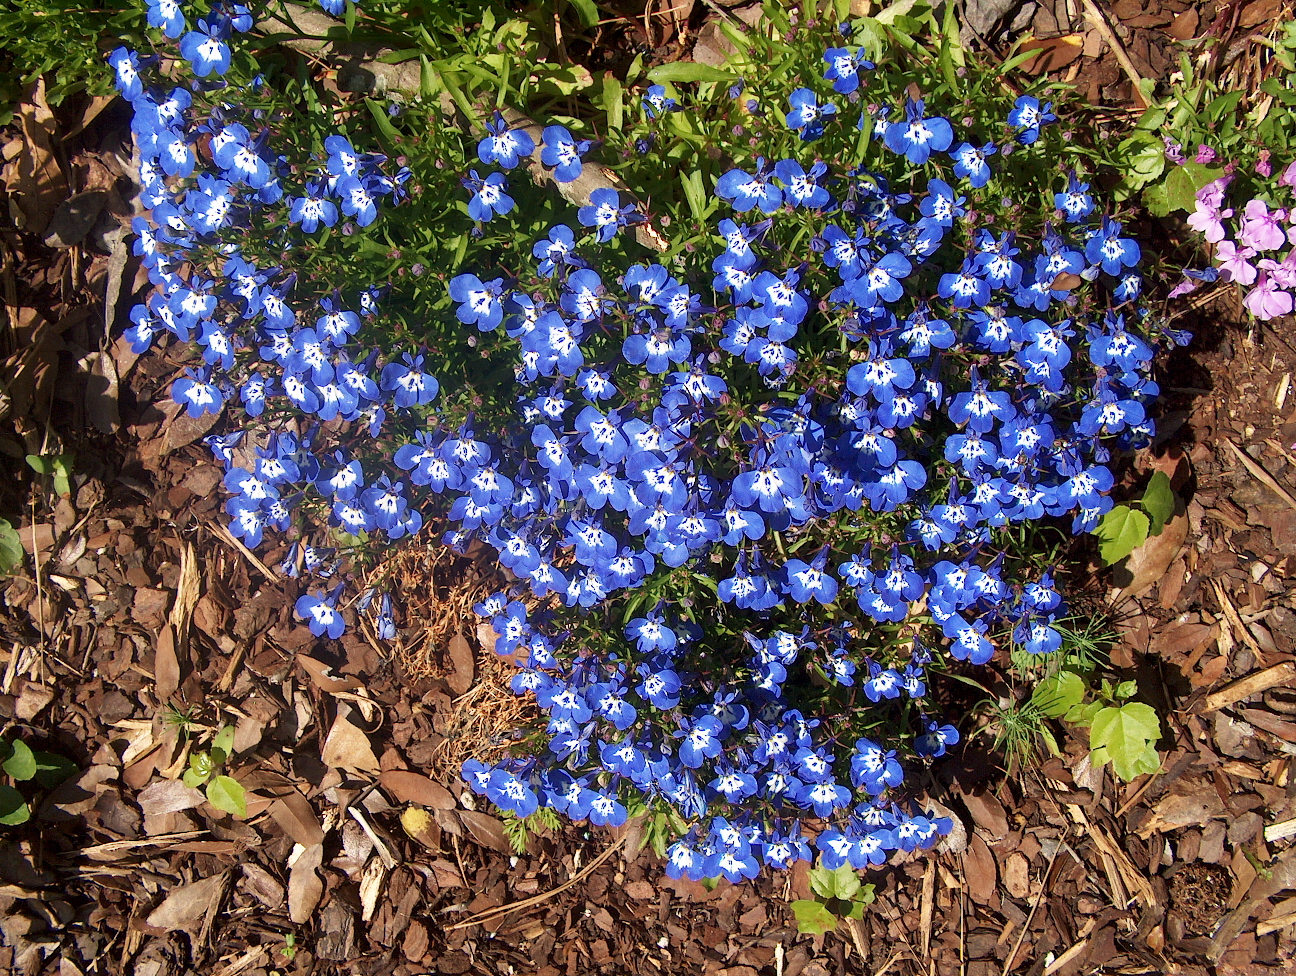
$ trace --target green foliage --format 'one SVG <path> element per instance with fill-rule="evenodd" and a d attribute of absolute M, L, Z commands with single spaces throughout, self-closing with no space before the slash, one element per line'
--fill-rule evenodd
<path fill-rule="evenodd" d="M 8 575 L 23 564 L 25 554 L 18 531 L 8 520 L 0 519 L 0 575 Z"/>
<path fill-rule="evenodd" d="M 61 497 L 68 497 L 71 493 L 71 484 L 70 480 L 73 458 L 69 455 L 26 455 L 26 462 L 36 473 L 52 478 L 52 486 L 55 494 Z"/>
<path fill-rule="evenodd" d="M 247 813 L 245 788 L 236 780 L 226 775 L 217 775 L 208 783 L 205 792 L 206 798 L 215 808 L 238 817 L 245 817 Z"/>
<path fill-rule="evenodd" d="M 505 835 L 514 852 L 519 855 L 525 853 L 529 837 L 542 831 L 556 831 L 560 829 L 561 823 L 556 812 L 552 808 L 540 807 L 527 818 L 520 818 L 516 814 L 506 811 L 502 812 L 502 822 Z"/>
<path fill-rule="evenodd" d="M 1128 504 L 1116 506 L 1104 516 L 1092 531 L 1100 540 L 1100 555 L 1105 565 L 1111 566 L 1123 559 L 1150 537 L 1159 535 L 1175 510 L 1177 499 L 1164 472 L 1158 471 L 1153 474 L 1141 499 L 1134 503 L 1140 506 L 1141 511 Z"/>
<path fill-rule="evenodd" d="M 15 826 L 30 820 L 32 803 L 13 783 L 30 783 L 39 789 L 53 789 L 77 771 L 78 767 L 71 760 L 53 753 L 33 749 L 19 738 L 0 742 L 0 768 L 10 780 L 11 784 L 0 784 L 0 825 Z"/>
<path fill-rule="evenodd" d="M 797 899 L 790 904 L 801 934 L 821 934 L 835 929 L 839 918 L 861 919 L 865 907 L 875 901 L 875 885 L 862 884 L 857 873 L 847 864 L 832 870 L 827 869 L 820 864 L 809 871 L 809 883 L 815 899 Z"/>
<path fill-rule="evenodd" d="M 181 777 L 183 784 L 194 789 L 203 789 L 205 797 L 212 806 L 221 811 L 239 817 L 246 817 L 246 790 L 235 778 L 218 772 L 232 756 L 235 731 L 232 726 L 224 726 L 213 736 L 209 750 L 191 750 L 188 765 Z M 177 712 L 187 724 L 192 717 Z"/>

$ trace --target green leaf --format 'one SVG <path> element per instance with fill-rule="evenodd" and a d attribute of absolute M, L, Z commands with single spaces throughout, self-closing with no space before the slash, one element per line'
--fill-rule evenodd
<path fill-rule="evenodd" d="M 223 754 L 226 759 L 233 754 L 234 746 L 235 729 L 231 726 L 224 726 L 218 732 L 214 738 L 212 743 L 213 751 L 219 750 Z M 222 758 L 219 762 L 226 761 Z"/>
<path fill-rule="evenodd" d="M 182 774 L 181 778 L 184 785 L 195 790 L 200 787 L 207 781 L 207 774 L 200 774 L 191 768 L 187 768 Z"/>
<path fill-rule="evenodd" d="M 78 772 L 79 768 L 76 763 L 64 756 L 42 751 L 35 751 L 34 755 L 37 765 L 34 779 L 42 789 L 52 789 L 71 777 Z"/>
<path fill-rule="evenodd" d="M 1091 725 L 1095 717 L 1105 706 L 1100 700 L 1094 702 L 1079 704 L 1070 709 L 1063 717 L 1065 722 L 1082 727 L 1086 727 Z"/>
<path fill-rule="evenodd" d="M 1092 533 L 1100 539 L 1100 555 L 1105 565 L 1111 566 L 1127 556 L 1138 546 L 1147 540 L 1150 526 L 1148 516 L 1122 504 L 1107 512 Z"/>
<path fill-rule="evenodd" d="M 1155 710 L 1143 702 L 1129 702 L 1119 707 L 1108 707 L 1101 709 L 1093 720 L 1090 736 L 1092 764 L 1097 766 L 1110 762 L 1115 773 L 1127 783 L 1143 773 L 1156 772 L 1160 767 L 1160 760 L 1154 745 L 1161 735 L 1161 725 Z"/>
<path fill-rule="evenodd" d="M 1156 471 L 1152 476 L 1141 500 L 1142 507 L 1151 518 L 1150 535 L 1154 536 L 1159 535 L 1163 528 L 1174 512 L 1176 499 L 1167 475 L 1161 471 Z"/>
<path fill-rule="evenodd" d="M 593 28 L 597 26 L 600 18 L 598 9 L 593 0 L 568 0 L 569 4 L 575 9 L 583 27 L 588 28 Z"/>
<path fill-rule="evenodd" d="M 829 870 L 821 866 L 813 868 L 809 873 L 809 881 L 812 891 L 824 899 L 838 898 L 845 901 L 851 901 L 862 887 L 857 874 L 849 865 L 842 865 L 835 869 Z"/>
<path fill-rule="evenodd" d="M 12 751 L 8 758 L 3 764 L 2 769 L 12 778 L 19 781 L 27 781 L 33 779 L 37 771 L 38 765 L 35 756 L 29 746 L 20 740 L 15 739 L 12 743 Z"/>
<path fill-rule="evenodd" d="M 1063 670 L 1039 682 L 1032 693 L 1031 701 L 1040 712 L 1051 718 L 1060 718 L 1077 705 L 1082 703 L 1087 689 L 1084 680 L 1075 672 Z"/>
<path fill-rule="evenodd" d="M 603 106 L 607 115 L 607 123 L 609 131 L 618 133 L 622 130 L 624 122 L 624 107 L 623 88 L 619 81 L 608 73 L 604 78 L 603 85 Z"/>
<path fill-rule="evenodd" d="M 206 788 L 206 799 L 217 809 L 241 818 L 247 814 L 245 789 L 238 781 L 229 776 L 221 775 L 213 778 Z"/>
<path fill-rule="evenodd" d="M 402 139 L 400 132 L 391 124 L 385 108 L 372 99 L 366 98 L 365 101 L 377 128 L 381 139 L 386 145 L 387 149 L 392 150 Z"/>
<path fill-rule="evenodd" d="M 732 72 L 721 70 L 707 65 L 689 62 L 673 62 L 655 67 L 646 74 L 652 83 L 677 82 L 707 82 L 730 83 L 736 81 L 738 76 Z"/>
<path fill-rule="evenodd" d="M 9 521 L 0 518 L 0 575 L 7 575 L 23 564 L 25 553 L 18 532 Z"/>
<path fill-rule="evenodd" d="M 797 922 L 798 931 L 803 934 L 810 934 L 819 935 L 836 929 L 837 920 L 824 905 L 817 901 L 808 899 L 799 899 L 792 902 L 791 907 Z"/>
<path fill-rule="evenodd" d="M 0 824 L 7 825 L 17 825 L 27 822 L 30 818 L 30 808 L 20 793 L 12 787 L 5 785 L 0 785 Z"/>

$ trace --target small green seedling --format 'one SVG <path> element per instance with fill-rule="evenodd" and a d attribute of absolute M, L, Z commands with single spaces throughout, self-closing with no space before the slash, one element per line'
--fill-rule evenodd
<path fill-rule="evenodd" d="M 1123 559 L 1150 537 L 1159 535 L 1175 511 L 1176 497 L 1164 472 L 1158 471 L 1153 474 L 1141 499 L 1131 504 L 1118 505 L 1106 514 L 1092 532 L 1100 539 L 1100 555 L 1104 565 L 1111 566 Z"/>
<path fill-rule="evenodd" d="M 0 786 L 0 825 L 13 826 L 27 822 L 30 818 L 32 805 L 29 800 L 13 783 L 30 783 L 41 789 L 53 789 L 77 771 L 77 765 L 67 758 L 49 752 L 35 751 L 18 738 L 0 743 L 0 767 L 11 782 Z"/>
<path fill-rule="evenodd" d="M 9 575 L 22 564 L 24 559 L 24 551 L 18 531 L 8 520 L 0 519 L 0 575 Z"/>
<path fill-rule="evenodd" d="M 552 808 L 540 807 L 528 817 L 522 818 L 506 811 L 502 818 L 503 828 L 506 837 L 514 852 L 520 855 L 525 853 L 529 836 L 542 830 L 557 831 L 562 828 L 557 814 Z"/>
<path fill-rule="evenodd" d="M 791 905 L 799 930 L 803 934 L 822 934 L 835 929 L 840 919 L 860 919 L 866 906 L 875 900 L 875 885 L 862 884 L 857 873 L 847 864 L 830 871 L 821 865 L 811 869 L 809 876 L 810 887 L 816 898 L 795 900 Z"/>
<path fill-rule="evenodd" d="M 247 813 L 245 788 L 231 776 L 220 774 L 212 775 L 226 763 L 233 751 L 234 729 L 229 725 L 218 730 L 209 750 L 201 751 L 196 750 L 191 753 L 188 766 L 181 778 L 185 785 L 195 789 L 202 788 L 207 799 L 215 808 L 238 817 L 245 817 Z"/>
<path fill-rule="evenodd" d="M 1128 700 L 1137 693 L 1137 683 L 1133 680 L 1116 683 L 1104 680 L 1094 699 L 1087 702 L 1089 687 L 1081 675 L 1064 670 L 1039 682 L 1032 695 L 1031 703 L 1046 716 L 1090 728 L 1091 761 L 1095 767 L 1110 763 L 1113 770 L 1122 780 L 1129 782 L 1141 774 L 1159 772 L 1161 760 L 1155 746 L 1162 734 L 1160 721 L 1155 710 L 1146 703 Z"/>
<path fill-rule="evenodd" d="M 29 466 L 40 475 L 51 477 L 54 490 L 57 495 L 61 497 L 71 496 L 71 472 L 73 459 L 71 455 L 62 454 L 60 455 L 27 455 L 26 460 Z"/>

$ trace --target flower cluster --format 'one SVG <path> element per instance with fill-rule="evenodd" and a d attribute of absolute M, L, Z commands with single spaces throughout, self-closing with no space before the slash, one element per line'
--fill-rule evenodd
<path fill-rule="evenodd" d="M 1296 291 L 1296 165 L 1294 161 L 1269 188 L 1271 195 L 1285 194 L 1289 199 L 1288 207 L 1275 207 L 1264 199 L 1252 198 L 1244 204 L 1227 199 L 1232 175 L 1220 176 L 1197 191 L 1195 208 L 1187 223 L 1214 246 L 1214 269 L 1223 280 L 1235 282 L 1247 290 L 1242 304 L 1259 319 L 1265 320 L 1292 313 Z M 1200 272 L 1175 290 L 1176 295 L 1191 291 L 1201 277 Z"/>
<path fill-rule="evenodd" d="M 1111 508 L 1109 453 L 1149 442 L 1154 338 L 1140 299 L 1139 248 L 1072 173 L 1034 224 L 995 225 L 996 161 L 1043 148 L 1052 108 L 1023 95 L 990 142 L 901 91 L 880 92 L 852 126 L 831 97 L 853 106 L 875 65 L 856 47 L 823 52 L 825 86 L 779 93 L 788 111 L 751 116 L 781 153 L 743 158 L 714 182 L 715 244 L 672 259 L 627 261 L 620 232 L 649 218 L 612 189 L 595 190 L 570 224 L 556 223 L 530 248 L 535 267 L 457 272 L 447 284 L 455 315 L 487 356 L 509 355 L 514 411 L 440 421 L 425 353 L 363 346 L 382 289 L 298 299 L 291 261 L 293 236 L 373 222 L 383 201 L 400 202 L 405 178 L 335 134 L 313 165 L 293 167 L 272 149 L 270 129 L 231 98 L 200 110 L 190 89 L 145 86 L 138 55 L 114 52 L 119 85 L 135 107 L 149 220 L 137 221 L 137 246 L 157 290 L 132 312 L 131 344 L 142 351 L 161 333 L 198 346 L 204 363 L 173 384 L 172 397 L 192 414 L 243 411 L 243 428 L 207 439 L 225 465 L 230 531 L 254 549 L 274 532 L 290 540 L 281 569 L 320 580 L 295 606 L 315 636 L 337 638 L 346 628 L 337 540 L 416 535 L 432 498 L 444 504 L 452 548 L 488 545 L 517 584 L 477 606 L 518 666 L 513 690 L 534 696 L 548 722 L 541 749 L 463 768 L 469 787 L 520 817 L 544 805 L 575 819 L 616 826 L 647 802 L 680 826 L 666 868 L 672 876 L 742 878 L 819 853 L 827 867 L 879 865 L 892 851 L 930 847 L 951 827 L 905 793 L 902 761 L 942 755 L 959 735 L 926 708 L 928 665 L 945 657 L 981 666 L 1009 642 L 1037 655 L 1058 650 L 1064 604 L 1052 578 L 1013 549 L 1011 528 L 1050 517 L 1086 532 Z M 495 114 L 476 152 L 482 167 L 459 174 L 477 227 L 516 210 L 505 173 L 536 154 L 558 183 L 577 180 L 596 145 L 552 124 L 538 141 Z M 239 237 L 249 227 L 276 227 L 284 262 L 270 268 L 250 259 Z M 812 156 L 813 144 L 843 129 L 864 148 L 845 164 Z M 395 633 L 391 595 L 366 592 L 357 602 L 385 636 Z M 654 125 L 686 108 L 657 86 L 643 95 L 643 116 Z M 205 19 L 216 35 L 241 29 L 241 8 L 217 6 Z M 360 457 L 330 435 L 343 425 L 369 447 Z"/>

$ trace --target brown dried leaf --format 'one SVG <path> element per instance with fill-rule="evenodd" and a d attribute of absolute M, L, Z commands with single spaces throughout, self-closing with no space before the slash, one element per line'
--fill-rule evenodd
<path fill-rule="evenodd" d="M 337 716 L 321 750 L 321 760 L 330 767 L 380 773 L 380 765 L 366 733 L 349 719 L 353 710 L 345 703 L 339 703 Z"/>
<path fill-rule="evenodd" d="M 298 654 L 297 659 L 298 663 L 307 671 L 315 685 L 322 690 L 331 694 L 353 690 L 362 687 L 362 682 L 356 678 L 338 678 L 333 675 L 329 666 L 304 654 Z"/>
<path fill-rule="evenodd" d="M 286 890 L 267 870 L 256 864 L 245 862 L 241 865 L 244 877 L 245 887 L 269 911 L 277 911 L 282 908 Z"/>
<path fill-rule="evenodd" d="M 1187 515 L 1181 512 L 1167 522 L 1160 534 L 1148 538 L 1144 543 L 1133 550 L 1122 567 L 1114 574 L 1116 581 L 1124 587 L 1114 600 L 1118 604 L 1124 600 L 1141 595 L 1155 583 L 1161 580 L 1180 551 L 1187 537 L 1189 525 Z"/>
<path fill-rule="evenodd" d="M 120 425 L 119 398 L 119 381 L 115 363 L 111 355 L 106 352 L 90 353 L 89 375 L 86 381 L 85 401 L 86 415 L 96 429 L 105 434 L 115 434 Z"/>
<path fill-rule="evenodd" d="M 294 789 L 283 794 L 271 804 L 267 811 L 273 820 L 297 843 L 305 847 L 317 846 L 323 843 L 325 833 L 307 799 Z"/>
<path fill-rule="evenodd" d="M 450 810 L 455 807 L 455 798 L 445 787 L 418 773 L 399 770 L 389 770 L 382 773 L 379 778 L 380 785 L 400 801 L 418 804 L 426 807 Z"/>
<path fill-rule="evenodd" d="M 147 925 L 167 932 L 181 930 L 194 934 L 207 914 L 215 910 L 220 900 L 225 881 L 223 873 L 182 886 L 171 893 L 147 918 Z"/>
<path fill-rule="evenodd" d="M 1021 45 L 1020 52 L 1033 51 L 1040 52 L 1022 64 L 1020 70 L 1029 74 L 1040 75 L 1054 72 L 1070 64 L 1079 58 L 1083 50 L 1084 35 L 1079 33 L 1043 40 L 1030 40 Z"/>
<path fill-rule="evenodd" d="M 472 686 L 475 674 L 475 664 L 473 652 L 470 643 L 461 633 L 456 633 L 449 639 L 448 652 L 454 671 L 447 677 L 447 682 L 454 694 L 464 694 Z"/>
<path fill-rule="evenodd" d="M 1029 897 L 1030 891 L 1029 862 L 1025 856 L 1019 852 L 1014 852 L 1008 856 L 1003 867 L 1003 875 L 1004 885 L 1010 896 L 1016 899 L 1023 899 Z"/>
<path fill-rule="evenodd" d="M 974 901 L 981 904 L 987 904 L 994 895 L 997 878 L 997 870 L 994 856 L 985 842 L 980 836 L 974 833 L 969 839 L 968 846 L 962 856 L 963 868 L 969 894 Z"/>
<path fill-rule="evenodd" d="M 1189 794 L 1174 794 L 1162 798 L 1153 809 L 1152 814 L 1138 829 L 1137 834 L 1145 839 L 1155 832 L 1200 825 L 1213 818 L 1225 816 L 1225 807 L 1217 792 L 1210 784 L 1202 783 L 1200 788 Z"/>
<path fill-rule="evenodd" d="M 156 686 L 155 693 L 159 703 L 166 703 L 174 696 L 179 687 L 181 678 L 179 661 L 176 650 L 175 634 L 170 624 L 165 624 L 160 630 L 156 646 L 154 671 Z"/>
<path fill-rule="evenodd" d="M 475 841 L 483 846 L 511 856 L 514 852 L 504 833 L 502 823 L 497 818 L 478 812 L 460 810 L 458 814 L 459 819 Z"/>
<path fill-rule="evenodd" d="M 145 816 L 153 816 L 193 809 L 206 801 L 201 791 L 187 786 L 179 780 L 161 780 L 148 786 L 136 796 L 136 801 Z"/>
<path fill-rule="evenodd" d="M 1009 828 L 1005 810 L 1000 802 L 992 795 L 986 792 L 971 794 L 963 794 L 962 797 L 976 825 L 981 828 L 990 840 L 999 840 L 1007 835 Z"/>
<path fill-rule="evenodd" d="M 308 921 L 322 897 L 324 885 L 317 872 L 323 862 L 324 851 L 322 843 L 306 847 L 299 847 L 289 859 L 289 877 L 288 894 L 289 916 L 293 923 L 300 925 Z"/>

